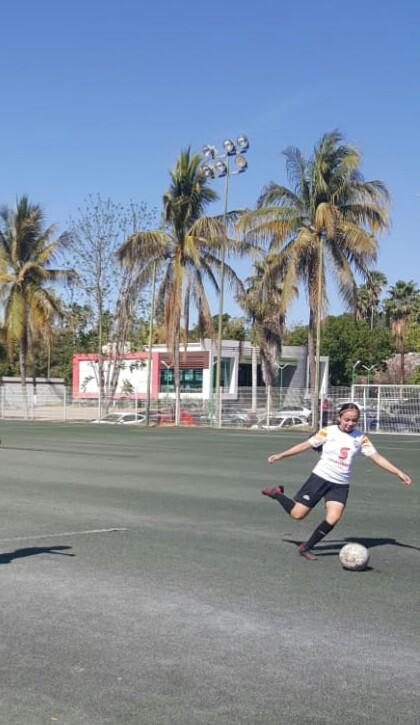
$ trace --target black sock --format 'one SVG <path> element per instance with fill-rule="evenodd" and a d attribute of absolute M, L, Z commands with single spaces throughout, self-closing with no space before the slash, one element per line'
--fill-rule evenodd
<path fill-rule="evenodd" d="M 289 515 L 296 502 L 285 495 L 286 494 L 279 494 L 274 495 L 276 496 L 272 496 L 272 498 L 276 499 Z"/>
<path fill-rule="evenodd" d="M 325 520 L 315 529 L 311 536 L 307 541 L 304 546 L 305 550 L 310 550 L 329 533 L 334 528 L 335 524 L 330 524 Z"/>

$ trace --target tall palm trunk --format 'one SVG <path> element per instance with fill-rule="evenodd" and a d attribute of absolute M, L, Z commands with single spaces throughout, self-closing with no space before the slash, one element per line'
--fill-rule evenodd
<path fill-rule="evenodd" d="M 258 363 L 257 356 L 257 347 L 254 345 L 251 350 L 251 355 L 252 377 L 252 412 L 255 413 L 257 409 L 257 367 Z"/>
<path fill-rule="evenodd" d="M 309 377 L 309 387 L 313 392 L 313 388 L 315 379 L 315 343 L 316 321 L 316 317 L 314 311 L 311 306 L 310 310 L 308 330 L 308 355 Z"/>
<path fill-rule="evenodd" d="M 267 426 L 271 425 L 270 424 L 270 420 L 272 408 L 272 387 L 269 383 L 266 387 L 266 416 Z"/>
<path fill-rule="evenodd" d="M 179 327 L 176 334 L 174 356 L 174 375 L 175 397 L 175 424 L 177 427 L 180 423 L 180 340 Z"/>
<path fill-rule="evenodd" d="M 404 348 L 403 346 L 400 355 L 400 375 L 401 385 L 405 385 L 405 357 Z"/>
<path fill-rule="evenodd" d="M 399 340 L 400 362 L 400 384 L 403 385 L 405 384 L 405 351 L 404 338 L 404 334 L 402 333 Z"/>
<path fill-rule="evenodd" d="M 26 420 L 29 416 L 28 401 L 27 386 L 26 382 L 27 368 L 26 364 L 27 356 L 27 344 L 26 331 L 22 336 L 19 347 L 19 363 L 21 379 L 21 385 L 22 395 L 24 407 L 24 416 Z"/>

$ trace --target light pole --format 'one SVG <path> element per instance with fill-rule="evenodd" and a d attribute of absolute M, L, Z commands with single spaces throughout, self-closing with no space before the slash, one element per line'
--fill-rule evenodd
<path fill-rule="evenodd" d="M 202 168 L 204 175 L 209 178 L 224 178 L 224 210 L 223 215 L 225 236 L 227 239 L 227 218 L 229 183 L 230 176 L 246 172 L 248 164 L 244 155 L 249 147 L 248 138 L 243 134 L 237 137 L 236 143 L 229 138 L 223 142 L 224 153 L 219 153 L 215 146 L 207 145 L 203 147 L 204 162 Z M 216 416 L 218 428 L 222 427 L 222 404 L 221 381 L 222 336 L 224 298 L 225 254 L 225 245 L 223 245 L 220 269 L 220 287 L 216 360 L 216 380 L 215 384 L 216 394 Z M 236 169 L 232 170 L 231 161 L 234 156 Z"/>
<path fill-rule="evenodd" d="M 283 364 L 279 364 L 280 376 L 280 409 L 282 408 L 283 400 L 283 370 L 287 368 L 289 365 L 289 363 L 285 363 Z"/>
<path fill-rule="evenodd" d="M 362 368 L 366 370 L 367 376 L 367 387 L 368 385 L 367 393 L 366 397 L 366 387 L 364 387 L 364 400 L 363 398 L 364 406 L 364 412 L 363 410 L 364 417 L 364 427 L 366 430 L 367 424 L 367 406 L 369 405 L 370 395 L 369 385 L 370 381 L 370 375 L 376 368 L 377 370 L 377 365 L 373 364 L 372 366 L 362 365 Z"/>
<path fill-rule="evenodd" d="M 353 387 L 355 383 L 355 372 L 357 367 L 361 364 L 361 360 L 357 360 L 352 366 L 351 385 L 353 389 Z"/>
<path fill-rule="evenodd" d="M 149 343 L 148 347 L 147 370 L 146 397 L 146 425 L 148 426 L 150 422 L 150 414 L 151 392 L 150 388 L 151 386 L 151 368 L 152 354 L 153 332 L 153 328 L 155 309 L 155 296 L 156 282 L 157 264 L 155 260 L 153 264 L 152 289 L 151 304 L 149 322 Z"/>
<path fill-rule="evenodd" d="M 367 384 L 369 387 L 370 380 L 370 376 L 371 372 L 377 368 L 377 367 L 375 364 L 370 366 L 362 365 L 362 368 L 366 370 L 367 374 Z"/>

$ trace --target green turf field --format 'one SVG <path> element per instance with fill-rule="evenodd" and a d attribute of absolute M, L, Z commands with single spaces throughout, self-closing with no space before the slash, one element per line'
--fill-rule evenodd
<path fill-rule="evenodd" d="M 266 456 L 302 439 L 302 435 L 190 429 L 149 429 L 71 424 L 0 423 L 2 474 L 2 513 L 0 561 L 2 622 L 0 692 L 2 720 L 6 725 L 296 725 L 419 725 L 419 542 L 420 440 L 415 437 L 374 437 L 380 452 L 413 475 L 414 483 L 410 489 L 360 456 L 355 465 L 351 496 L 345 518 L 319 548 L 319 560 L 309 563 L 297 555 L 294 542 L 305 538 L 324 517 L 320 506 L 303 523 L 290 520 L 277 503 L 260 495 L 261 487 L 281 481 L 292 496 L 318 458 L 311 452 L 269 467 Z M 340 568 L 337 553 L 347 540 L 361 541 L 371 548 L 371 568 L 358 574 Z"/>

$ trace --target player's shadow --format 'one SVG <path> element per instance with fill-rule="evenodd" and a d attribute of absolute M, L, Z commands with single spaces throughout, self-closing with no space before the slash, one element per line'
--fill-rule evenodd
<path fill-rule="evenodd" d="M 347 537 L 340 540 L 331 540 L 327 543 L 323 544 L 322 543 L 316 546 L 316 553 L 317 557 L 336 556 L 342 547 L 347 543 L 358 543 L 369 549 L 379 546 L 384 546 L 388 545 L 420 551 L 420 547 L 409 545 L 398 541 L 394 538 L 386 537 L 379 537 L 375 538 L 371 537 Z M 287 539 L 282 540 L 297 546 L 301 543 L 300 541 Z"/>
<path fill-rule="evenodd" d="M 72 553 L 68 553 L 64 551 L 73 548 L 69 546 L 52 546 L 48 547 L 30 547 L 18 549 L 14 551 L 0 554 L 0 565 L 8 564 L 15 559 L 33 556 L 40 554 L 53 554 L 71 557 L 76 555 Z"/>

